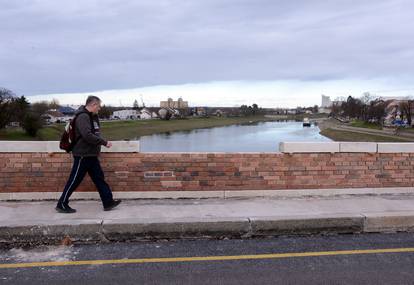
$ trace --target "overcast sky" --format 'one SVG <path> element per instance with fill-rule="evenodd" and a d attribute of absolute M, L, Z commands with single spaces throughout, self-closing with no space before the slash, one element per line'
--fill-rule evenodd
<path fill-rule="evenodd" d="M 320 104 L 320 95 L 325 94 L 333 97 L 351 95 L 357 96 L 366 91 L 375 92 L 380 95 L 410 95 L 414 93 L 414 28 L 414 0 L 331 0 L 292 0 L 288 1 L 268 0 L 138 0 L 113 1 L 105 0 L 58 1 L 46 0 L 0 0 L 0 86 L 10 89 L 19 95 L 28 95 L 33 100 L 55 97 L 65 103 L 79 103 L 88 94 L 102 94 L 108 103 L 128 105 L 141 94 L 148 105 L 156 104 L 157 100 L 181 96 L 192 105 L 236 105 L 242 103 L 272 106 L 279 105 L 288 106 Z"/>

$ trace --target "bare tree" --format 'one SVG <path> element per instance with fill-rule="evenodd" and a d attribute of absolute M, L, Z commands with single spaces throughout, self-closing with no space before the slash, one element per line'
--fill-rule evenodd
<path fill-rule="evenodd" d="M 412 117 L 414 109 L 414 100 L 406 100 L 408 101 L 403 101 L 399 103 L 399 108 L 401 112 L 402 118 L 406 118 L 409 126 L 411 126 L 412 121 Z"/>
<path fill-rule="evenodd" d="M 368 92 L 364 92 L 360 98 L 360 99 L 362 103 L 368 105 L 372 100 L 373 102 L 373 96 Z"/>
<path fill-rule="evenodd" d="M 332 103 L 331 110 L 331 115 L 334 116 L 341 116 L 343 113 L 343 109 L 342 107 L 343 101 L 335 101 Z"/>
<path fill-rule="evenodd" d="M 139 109 L 139 105 L 137 100 L 135 100 L 133 104 L 133 108 L 134 110 L 138 110 Z"/>
<path fill-rule="evenodd" d="M 52 109 L 56 109 L 56 110 L 60 108 L 60 105 L 58 99 L 54 98 L 53 98 L 51 102 L 49 104 L 49 108 Z"/>
<path fill-rule="evenodd" d="M 5 88 L 0 88 L 0 129 L 4 128 L 10 121 L 12 116 L 11 104 L 15 95 L 12 91 Z"/>
<path fill-rule="evenodd" d="M 252 111 L 253 115 L 255 115 L 259 112 L 259 108 L 257 104 L 255 102 L 252 106 Z"/>
<path fill-rule="evenodd" d="M 368 109 L 369 119 L 373 119 L 377 122 L 382 125 L 383 124 L 383 120 L 386 112 L 385 111 L 386 104 L 383 100 L 377 99 L 375 100 L 370 102 L 369 108 Z"/>
<path fill-rule="evenodd" d="M 349 96 L 346 102 L 345 102 L 341 105 L 342 109 L 343 107 L 344 115 L 351 117 L 349 118 L 355 118 L 360 119 L 363 113 L 363 105 L 360 99 L 354 98 L 351 96 Z"/>
<path fill-rule="evenodd" d="M 31 111 L 34 113 L 38 114 L 39 116 L 43 114 L 50 109 L 48 101 L 40 101 L 42 102 L 38 102 L 31 104 Z"/>
<path fill-rule="evenodd" d="M 113 112 L 112 112 L 108 106 L 105 105 L 104 104 L 99 112 L 99 117 L 103 119 L 109 119 Z"/>
<path fill-rule="evenodd" d="M 30 107 L 30 104 L 24 96 L 22 96 L 17 98 L 13 98 L 13 100 L 10 107 L 11 108 L 12 116 L 11 121 L 16 121 L 22 123 Z"/>

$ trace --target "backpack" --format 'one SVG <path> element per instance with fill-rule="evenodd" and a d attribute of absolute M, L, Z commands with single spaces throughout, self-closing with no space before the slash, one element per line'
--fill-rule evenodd
<path fill-rule="evenodd" d="M 59 145 L 60 149 L 65 150 L 68 154 L 72 151 L 74 146 L 75 146 L 79 139 L 80 138 L 76 139 L 76 131 L 75 133 L 76 125 L 76 120 L 77 116 L 85 112 L 81 112 L 81 113 L 76 114 L 73 118 L 69 120 L 66 125 L 64 131 L 61 136 L 60 143 Z"/>

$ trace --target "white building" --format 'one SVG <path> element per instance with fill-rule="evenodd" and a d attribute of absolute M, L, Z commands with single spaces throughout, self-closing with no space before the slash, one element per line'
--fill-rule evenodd
<path fill-rule="evenodd" d="M 131 119 L 135 119 L 139 118 L 138 112 L 136 110 L 128 109 L 124 109 L 126 110 L 122 110 L 114 111 L 111 117 L 111 119 L 117 119 L 124 120 Z"/>
<path fill-rule="evenodd" d="M 322 102 L 320 107 L 323 108 L 328 108 L 332 107 L 332 102 L 329 96 L 321 95 L 322 97 Z"/>
<path fill-rule="evenodd" d="M 48 124 L 57 123 L 62 123 L 70 121 L 73 117 L 74 116 L 69 115 L 65 115 L 62 113 L 55 110 L 49 110 L 44 114 L 40 117 Z"/>
<path fill-rule="evenodd" d="M 152 118 L 152 114 L 151 111 L 145 108 L 144 107 L 141 111 L 140 109 L 139 118 L 142 119 L 150 119 Z"/>

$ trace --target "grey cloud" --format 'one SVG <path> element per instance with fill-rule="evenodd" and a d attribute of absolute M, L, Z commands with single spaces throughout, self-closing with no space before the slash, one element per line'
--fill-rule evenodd
<path fill-rule="evenodd" d="M 149 1 L 45 1 L 0 1 L 0 17 L 2 21 L 0 37 L 4 41 L 0 47 L 0 85 L 28 95 L 51 93 L 78 92 L 122 88 L 132 88 L 151 85 L 228 80 L 279 80 L 288 79 L 318 81 L 348 78 L 386 78 L 406 80 L 414 75 L 412 64 L 414 57 L 412 49 L 414 32 L 409 25 L 413 15 L 414 2 L 401 0 L 356 1 L 346 0 L 328 1 L 314 0 L 276 1 L 269 0 Z"/>

